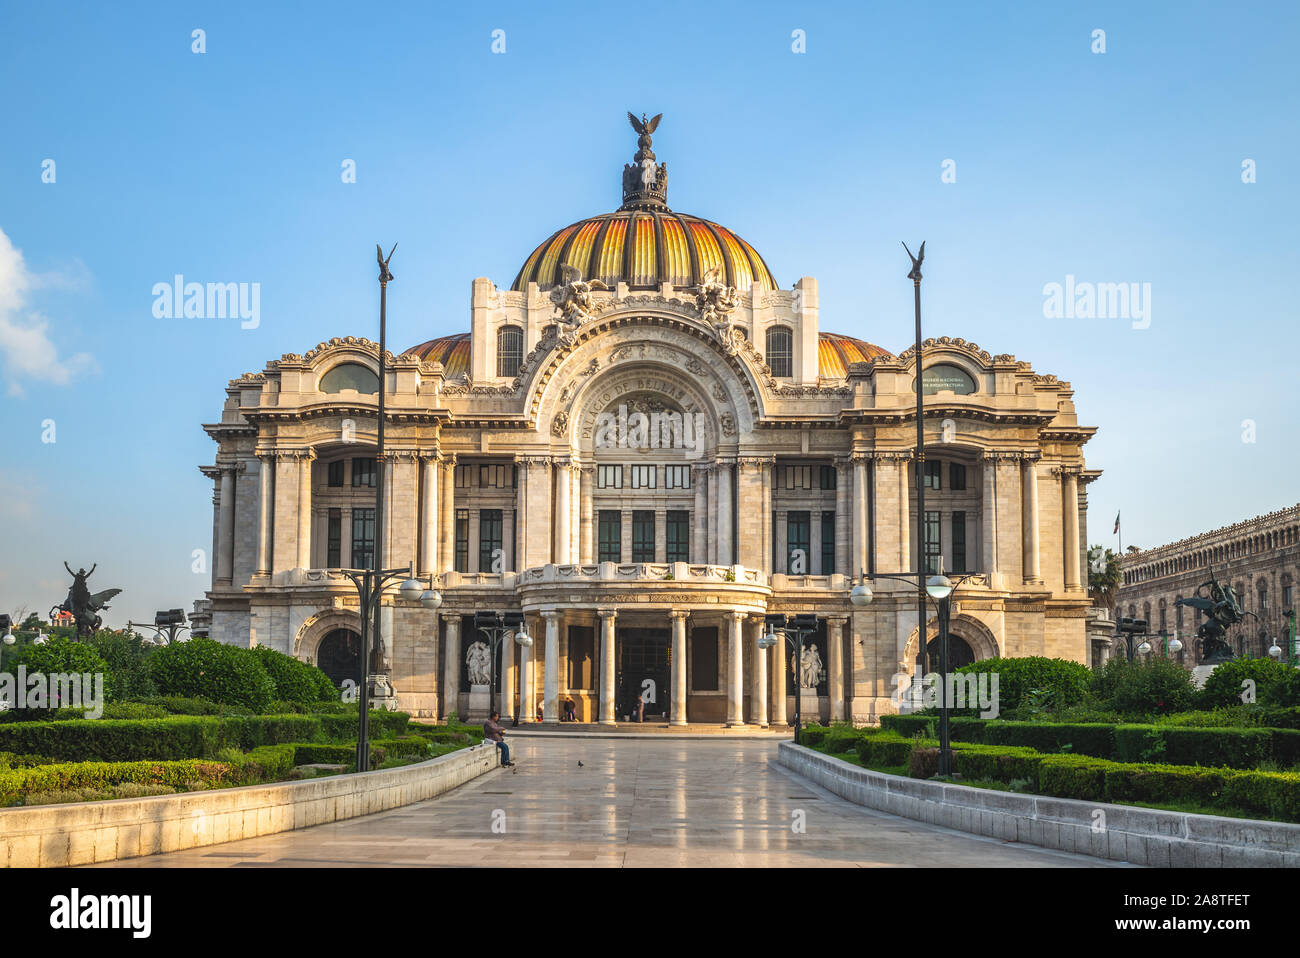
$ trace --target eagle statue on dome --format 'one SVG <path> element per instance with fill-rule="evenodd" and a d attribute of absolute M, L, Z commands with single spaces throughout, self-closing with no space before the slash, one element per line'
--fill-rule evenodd
<path fill-rule="evenodd" d="M 699 284 L 689 287 L 685 291 L 696 294 L 696 303 L 701 315 L 701 319 L 710 324 L 724 347 L 730 352 L 734 352 L 736 331 L 731 322 L 730 315 L 739 305 L 740 301 L 739 293 L 735 287 L 726 285 L 722 280 L 722 273 L 720 267 L 713 267 L 707 270 Z"/>
<path fill-rule="evenodd" d="M 658 114 L 653 118 L 647 120 L 644 112 L 640 120 L 632 113 L 628 111 L 627 115 L 632 128 L 637 132 L 639 136 L 648 136 L 654 133 L 662 118 L 663 114 Z"/>
<path fill-rule="evenodd" d="M 592 290 L 608 291 L 609 287 L 598 279 L 584 281 L 580 270 L 569 264 L 563 264 L 561 268 L 562 282 L 554 287 L 550 293 L 550 299 L 555 305 L 560 323 L 574 330 L 592 317 L 599 309 L 593 301 L 591 295 Z"/>

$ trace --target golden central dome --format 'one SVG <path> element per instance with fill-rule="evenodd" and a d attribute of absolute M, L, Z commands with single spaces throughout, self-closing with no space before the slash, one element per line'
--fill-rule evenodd
<path fill-rule="evenodd" d="M 522 291 L 533 281 L 543 290 L 561 282 L 561 266 L 573 265 L 585 279 L 599 279 L 612 289 L 621 281 L 634 289 L 653 289 L 666 282 L 681 288 L 699 284 L 710 269 L 718 267 L 726 284 L 743 291 L 756 287 L 767 290 L 778 288 L 761 256 L 745 241 L 723 226 L 693 216 L 664 209 L 625 209 L 583 220 L 557 231 L 532 252 L 512 284 L 512 289 Z"/>

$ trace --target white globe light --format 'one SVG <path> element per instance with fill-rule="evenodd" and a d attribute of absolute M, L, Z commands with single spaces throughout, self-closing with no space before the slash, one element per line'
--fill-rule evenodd
<path fill-rule="evenodd" d="M 438 609 L 442 603 L 442 597 L 439 591 L 430 589 L 424 591 L 420 597 L 420 601 L 424 608 L 432 610 Z"/>
<path fill-rule="evenodd" d="M 50 640 L 47 634 L 41 633 L 33 640 L 35 644 L 40 645 L 45 644 Z"/>
<path fill-rule="evenodd" d="M 758 641 L 759 647 L 765 649 L 773 647 L 777 644 L 778 638 L 774 632 L 768 632 L 761 637 Z"/>
<path fill-rule="evenodd" d="M 414 578 L 409 578 L 403 582 L 399 588 L 400 595 L 405 599 L 414 601 L 421 598 L 425 590 L 423 583 Z"/>
<path fill-rule="evenodd" d="M 1268 654 L 1275 659 L 1280 659 L 1283 651 L 1276 641 L 1275 639 L 1273 645 L 1268 649 Z"/>
<path fill-rule="evenodd" d="M 864 607 L 869 605 L 874 599 L 872 591 L 864 582 L 860 582 L 853 587 L 849 597 L 852 604 L 859 607 Z"/>
<path fill-rule="evenodd" d="M 1142 643 L 1138 646 L 1137 651 L 1142 654 L 1147 654 L 1151 652 L 1151 645 L 1145 638 Z"/>
<path fill-rule="evenodd" d="M 938 574 L 928 578 L 926 584 L 926 591 L 930 597 L 938 601 L 945 599 L 950 596 L 953 590 L 953 584 L 949 578 L 942 574 Z"/>
<path fill-rule="evenodd" d="M 1171 653 L 1176 654 L 1184 648 L 1183 643 L 1176 637 L 1169 642 L 1168 647 Z"/>
<path fill-rule="evenodd" d="M 16 641 L 16 637 L 11 633 L 6 633 L 3 637 L 4 644 L 9 645 L 14 645 Z"/>
<path fill-rule="evenodd" d="M 531 647 L 534 641 L 532 637 L 527 633 L 525 629 L 521 628 L 515 635 L 515 642 L 522 647 Z"/>

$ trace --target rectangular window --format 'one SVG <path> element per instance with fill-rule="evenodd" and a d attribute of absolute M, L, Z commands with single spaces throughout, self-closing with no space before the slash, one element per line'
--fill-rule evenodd
<path fill-rule="evenodd" d="M 1283 603 L 1284 611 L 1289 610 L 1294 608 L 1293 603 L 1293 597 L 1292 586 L 1284 586 L 1282 591 L 1283 597 Z"/>
<path fill-rule="evenodd" d="M 690 636 L 691 652 L 691 686 L 694 691 L 718 691 L 718 636 L 716 627 L 699 627 L 691 630 Z"/>
<path fill-rule="evenodd" d="M 785 477 L 784 488 L 788 490 L 798 489 L 803 490 L 812 488 L 812 467 L 807 465 L 796 466 L 792 465 L 782 467 Z"/>
<path fill-rule="evenodd" d="M 666 465 L 665 470 L 665 488 L 670 489 L 678 488 L 683 489 L 690 489 L 690 466 L 682 465 Z"/>
<path fill-rule="evenodd" d="M 468 572 L 469 541 L 469 509 L 457 509 L 455 515 L 455 571 L 462 573 Z"/>
<path fill-rule="evenodd" d="M 656 488 L 657 467 L 653 465 L 634 465 L 629 468 L 630 488 Z"/>
<path fill-rule="evenodd" d="M 367 569 L 373 567 L 374 555 L 374 533 L 375 529 L 374 518 L 375 512 L 373 508 L 352 508 L 352 548 L 351 567 L 355 569 Z"/>
<path fill-rule="evenodd" d="M 506 464 L 487 464 L 479 466 L 479 488 L 509 488 L 512 484 L 511 472 L 506 471 L 514 468 Z"/>
<path fill-rule="evenodd" d="M 835 490 L 837 487 L 837 469 L 832 465 L 821 465 L 819 470 L 820 474 L 820 488 L 823 490 Z"/>
<path fill-rule="evenodd" d="M 966 466 L 959 463 L 950 463 L 949 476 L 949 488 L 953 491 L 965 491 L 967 487 L 966 482 Z"/>
<path fill-rule="evenodd" d="M 327 483 L 329 487 L 342 487 L 344 484 L 344 478 L 345 460 L 340 460 L 328 463 L 327 470 Z"/>
<path fill-rule="evenodd" d="M 937 490 L 941 489 L 941 469 L 942 463 L 938 461 L 927 460 L 924 464 L 924 480 L 923 484 L 925 488 Z"/>
<path fill-rule="evenodd" d="M 822 511 L 821 516 L 821 575 L 831 575 L 836 572 L 835 565 L 835 511 Z"/>
<path fill-rule="evenodd" d="M 808 554 L 810 539 L 810 517 L 807 511 L 787 512 L 787 574 L 804 575 L 809 573 L 810 558 Z"/>
<path fill-rule="evenodd" d="M 638 510 L 632 513 L 632 551 L 631 562 L 655 562 L 655 512 Z"/>
<path fill-rule="evenodd" d="M 352 487 L 358 487 L 368 486 L 372 488 L 376 487 L 376 459 L 372 458 L 353 458 L 352 463 Z"/>
<path fill-rule="evenodd" d="M 622 465 L 597 465 L 597 488 L 622 488 Z"/>
<path fill-rule="evenodd" d="M 954 511 L 951 516 L 951 527 L 952 559 L 950 571 L 954 573 L 964 573 L 969 571 L 967 563 L 966 528 L 966 511 Z"/>
<path fill-rule="evenodd" d="M 926 510 L 924 526 L 925 534 L 924 551 L 925 569 L 927 574 L 937 574 L 939 567 L 939 558 L 941 554 L 940 533 L 941 512 Z"/>
<path fill-rule="evenodd" d="M 497 572 L 504 568 L 502 548 L 503 528 L 503 510 L 495 509 L 480 510 L 480 550 L 478 572 Z M 498 558 L 502 559 L 502 564 L 498 566 Z"/>
<path fill-rule="evenodd" d="M 666 549 L 665 562 L 689 562 L 689 512 L 682 510 L 667 511 L 666 524 Z"/>
<path fill-rule="evenodd" d="M 454 487 L 457 489 L 467 489 L 471 488 L 471 465 L 457 465 L 454 469 Z"/>
<path fill-rule="evenodd" d="M 327 541 L 327 551 L 326 568 L 339 568 L 341 564 L 341 509 L 329 509 L 328 514 Z"/>
<path fill-rule="evenodd" d="M 621 537 L 622 523 L 621 512 L 614 510 L 600 510 L 598 521 L 598 561 L 605 562 L 621 562 Z"/>

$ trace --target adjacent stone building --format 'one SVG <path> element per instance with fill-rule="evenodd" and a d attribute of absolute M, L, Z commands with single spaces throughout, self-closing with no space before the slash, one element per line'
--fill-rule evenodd
<path fill-rule="evenodd" d="M 382 631 L 400 705 L 423 715 L 467 714 L 475 610 L 523 611 L 533 648 L 506 643 L 499 662 L 502 713 L 556 720 L 567 696 L 585 721 L 620 722 L 644 700 L 646 715 L 687 722 L 786 724 L 794 713 L 794 669 L 785 648 L 759 649 L 763 614 L 816 612 L 821 717 L 867 722 L 895 709 L 897 675 L 912 672 L 918 634 L 914 586 L 879 577 L 872 606 L 856 610 L 847 598 L 855 576 L 927 568 L 973 574 L 954 595 L 953 653 L 956 664 L 997 655 L 1047 655 L 1087 661 L 1086 486 L 1100 474 L 1085 467 L 1082 448 L 1095 430 L 1077 422 L 1071 386 L 1012 357 L 948 336 L 924 343 L 926 542 L 916 542 L 914 348 L 894 354 L 861 338 L 822 331 L 817 281 L 808 275 L 782 290 L 757 250 L 724 226 L 668 208 L 666 167 L 657 163 L 643 127 L 634 163 L 624 168 L 622 207 L 561 228 L 532 251 L 508 289 L 480 277 L 471 284 L 469 332 L 433 339 L 387 360 L 386 460 L 375 462 L 378 347 L 364 338 L 334 338 L 229 382 L 220 421 L 204 427 L 214 440 L 214 570 L 201 625 L 222 642 L 269 645 L 318 664 L 337 678 L 357 674 L 357 593 L 338 568 L 367 566 L 373 560 L 376 482 L 386 483 L 386 563 L 435 577 L 445 602 L 436 613 L 392 595 L 384 599 Z M 872 321 L 873 335 L 907 341 L 912 317 Z M 867 327 L 868 307 L 839 323 Z M 930 315 L 931 326 L 952 326 L 959 318 Z"/>
<path fill-rule="evenodd" d="M 1195 596 L 1197 588 L 1213 576 L 1221 585 L 1231 585 L 1239 597 L 1243 610 L 1254 614 L 1228 633 L 1227 642 L 1239 655 L 1264 656 L 1275 640 L 1285 649 L 1289 625 L 1286 615 L 1296 608 L 1294 588 L 1300 568 L 1300 504 L 1154 548 L 1128 553 L 1122 557 L 1123 577 L 1115 598 L 1118 615 L 1147 619 L 1151 632 L 1178 635 L 1186 647 L 1176 658 L 1188 665 L 1200 664 L 1201 651 L 1194 637 L 1201 620 L 1198 610 L 1176 604 L 1177 599 Z"/>

